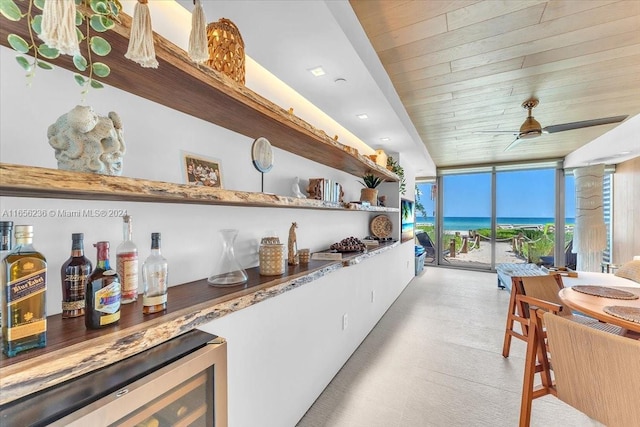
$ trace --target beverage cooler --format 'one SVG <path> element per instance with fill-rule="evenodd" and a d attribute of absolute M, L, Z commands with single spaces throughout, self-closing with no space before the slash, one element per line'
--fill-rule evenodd
<path fill-rule="evenodd" d="M 0 407 L 0 426 L 142 426 L 146 427 L 185 426 L 227 427 L 227 352 L 225 339 L 198 330 L 194 330 L 136 355 L 101 369 L 7 404 Z"/>

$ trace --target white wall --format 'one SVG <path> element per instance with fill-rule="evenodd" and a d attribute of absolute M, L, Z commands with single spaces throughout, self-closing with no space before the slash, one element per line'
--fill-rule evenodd
<path fill-rule="evenodd" d="M 407 243 L 375 258 L 342 270 L 298 289 L 212 322 L 204 328 L 229 340 L 229 401 L 231 426 L 294 425 L 413 276 L 413 243 Z M 267 230 L 275 230 L 285 242 L 290 222 L 297 221 L 298 248 L 309 247 L 313 251 L 323 249 L 347 236 L 369 235 L 369 221 L 376 213 L 122 202 L 0 197 L 0 220 L 12 220 L 16 224 L 33 224 L 35 228 L 34 246 L 46 256 L 48 263 L 47 314 L 61 312 L 60 267 L 69 256 L 72 232 L 85 232 L 85 252 L 95 262 L 94 242 L 109 240 L 113 251 L 122 238 L 122 220 L 118 217 L 94 218 L 61 218 L 57 211 L 81 209 L 107 209 L 126 210 L 134 218 L 134 237 L 143 259 L 149 252 L 150 232 L 162 232 L 163 252 L 170 262 L 170 283 L 174 285 L 207 277 L 221 252 L 221 243 L 216 230 L 223 228 L 237 228 L 241 230 L 235 247 L 242 266 L 257 266 L 257 243 Z M 90 91 L 86 101 L 101 115 L 115 110 L 122 118 L 128 150 L 124 162 L 124 176 L 182 183 L 181 149 L 221 160 L 225 188 L 260 192 L 260 175 L 251 165 L 250 148 L 253 140 L 110 87 L 100 91 Z M 80 102 L 80 91 L 70 72 L 60 69 L 39 72 L 29 88 L 11 52 L 2 46 L 0 53 L 0 162 L 57 168 L 56 161 L 46 136 L 48 126 Z M 305 185 L 308 178 L 323 177 L 334 179 L 345 186 L 345 200 L 359 200 L 358 178 L 276 149 L 274 169 L 265 176 L 265 191 L 289 196 L 292 179 L 298 175 Z M 47 217 L 19 217 L 14 214 L 17 209 L 47 211 Z M 349 314 L 349 327 L 343 333 L 340 322 L 344 313 Z M 376 291 L 376 300 L 371 302 L 372 289 Z M 413 193 L 412 179 L 408 190 Z"/>
<path fill-rule="evenodd" d="M 235 249 L 244 267 L 257 266 L 256 248 L 259 238 L 268 230 L 274 230 L 285 240 L 291 222 L 298 221 L 298 246 L 319 250 L 347 236 L 364 236 L 368 234 L 368 223 L 373 214 L 364 212 L 324 211 L 264 208 L 244 208 L 189 205 L 19 198 L 1 197 L 0 202 L 1 220 L 13 220 L 15 224 L 33 224 L 35 228 L 34 244 L 47 258 L 49 264 L 48 315 L 60 312 L 61 286 L 58 271 L 69 255 L 72 232 L 85 232 L 85 250 L 89 259 L 96 260 L 92 244 L 100 240 L 110 240 L 113 250 L 121 240 L 121 218 L 21 218 L 11 215 L 11 210 L 22 209 L 68 210 L 86 208 L 108 208 L 125 210 L 134 218 L 134 237 L 143 258 L 147 255 L 151 232 L 158 231 L 163 234 L 163 251 L 171 264 L 170 280 L 172 284 L 188 282 L 208 276 L 221 249 L 216 229 L 237 227 L 240 231 Z M 246 191 L 260 191 L 260 175 L 251 165 L 250 148 L 253 141 L 246 137 L 116 89 L 109 87 L 100 91 L 91 90 L 86 102 L 102 115 L 115 110 L 122 118 L 128 151 L 124 161 L 124 176 L 182 183 L 181 150 L 221 159 L 225 188 Z M 23 73 L 14 60 L 12 51 L 3 47 L 0 51 L 0 158 L 2 162 L 57 168 L 53 147 L 49 146 L 46 134 L 49 125 L 80 102 L 80 91 L 70 72 L 60 69 L 52 71 L 39 70 L 28 88 Z M 298 175 L 304 185 L 309 177 L 327 177 L 344 184 L 346 200 L 358 200 L 361 186 L 357 182 L 358 178 L 276 149 L 274 169 L 265 176 L 265 191 L 290 196 L 292 179 Z"/>
<path fill-rule="evenodd" d="M 414 275 L 413 244 L 408 243 L 357 265 L 344 268 L 321 279 L 261 303 L 214 321 L 200 329 L 225 337 L 228 341 L 229 425 L 235 427 L 291 427 L 295 425 Z M 348 317 L 348 327 L 342 331 L 342 317 L 346 313 Z M 371 291 L 375 292 L 373 303 L 371 299 Z"/>

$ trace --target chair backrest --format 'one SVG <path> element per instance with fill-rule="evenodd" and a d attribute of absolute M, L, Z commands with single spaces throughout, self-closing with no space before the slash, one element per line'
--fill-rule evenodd
<path fill-rule="evenodd" d="M 592 418 L 611 427 L 637 425 L 640 421 L 640 341 L 600 331 L 549 313 L 544 313 L 544 319 L 556 386 L 557 397 Z"/>
<path fill-rule="evenodd" d="M 573 253 L 573 240 L 570 240 L 568 244 L 566 245 L 565 250 L 565 265 L 567 268 L 575 270 L 577 266 L 577 253 Z"/>
<path fill-rule="evenodd" d="M 433 242 L 431 240 L 430 236 L 425 232 L 420 232 L 416 233 L 416 234 L 419 244 L 426 248 L 434 248 Z"/>
<path fill-rule="evenodd" d="M 513 281 L 512 285 L 516 286 L 518 293 L 540 300 L 546 301 L 558 305 L 562 305 L 558 295 L 559 290 L 564 288 L 561 275 L 545 275 L 543 276 L 521 276 L 514 280 Z M 529 311 L 526 309 L 525 313 Z"/>

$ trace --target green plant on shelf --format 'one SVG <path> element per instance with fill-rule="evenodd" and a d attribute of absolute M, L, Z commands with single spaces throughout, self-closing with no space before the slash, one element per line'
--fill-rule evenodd
<path fill-rule="evenodd" d="M 400 194 L 404 195 L 406 191 L 406 182 L 404 172 L 404 170 L 399 164 L 393 157 L 389 156 L 387 159 L 387 168 L 391 170 L 394 173 L 400 178 L 400 182 L 399 189 Z"/>
<path fill-rule="evenodd" d="M 111 51 L 111 45 L 106 39 L 98 35 L 92 35 L 92 30 L 98 33 L 103 33 L 115 27 L 115 23 L 122 8 L 119 0 L 75 0 L 75 4 L 82 7 L 76 8 L 75 21 L 77 38 L 80 46 L 84 44 L 84 48 L 72 55 L 73 64 L 80 73 L 88 73 L 87 77 L 76 72 L 74 79 L 82 88 L 82 95 L 86 94 L 90 88 L 99 89 L 105 86 L 95 78 L 105 78 L 110 74 L 111 70 L 107 64 L 94 60 L 93 55 L 101 57 L 107 56 Z M 46 1 L 63 1 L 61 0 L 29 0 L 26 13 L 23 13 L 14 0 L 0 0 L 0 12 L 5 19 L 18 22 L 25 18 L 28 34 L 26 39 L 20 35 L 12 33 L 8 35 L 7 40 L 12 49 L 19 53 L 16 57 L 16 61 L 26 72 L 27 81 L 29 85 L 37 69 L 52 70 L 53 66 L 48 62 L 58 59 L 61 54 L 59 50 L 39 41 L 38 37 L 42 32 L 43 11 Z M 31 60 L 25 55 L 32 55 Z"/>
<path fill-rule="evenodd" d="M 362 181 L 357 181 L 360 183 L 365 187 L 368 188 L 376 188 L 385 181 L 383 179 L 372 174 L 367 174 L 362 177 Z"/>

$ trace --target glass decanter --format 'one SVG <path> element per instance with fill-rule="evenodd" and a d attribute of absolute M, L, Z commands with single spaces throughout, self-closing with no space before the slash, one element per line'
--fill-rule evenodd
<path fill-rule="evenodd" d="M 212 274 L 209 276 L 208 281 L 211 285 L 221 287 L 238 285 L 246 282 L 248 277 L 245 271 L 240 265 L 236 259 L 234 251 L 234 243 L 239 231 L 235 229 L 223 229 L 219 231 L 223 244 L 223 250 L 220 258 Z"/>

